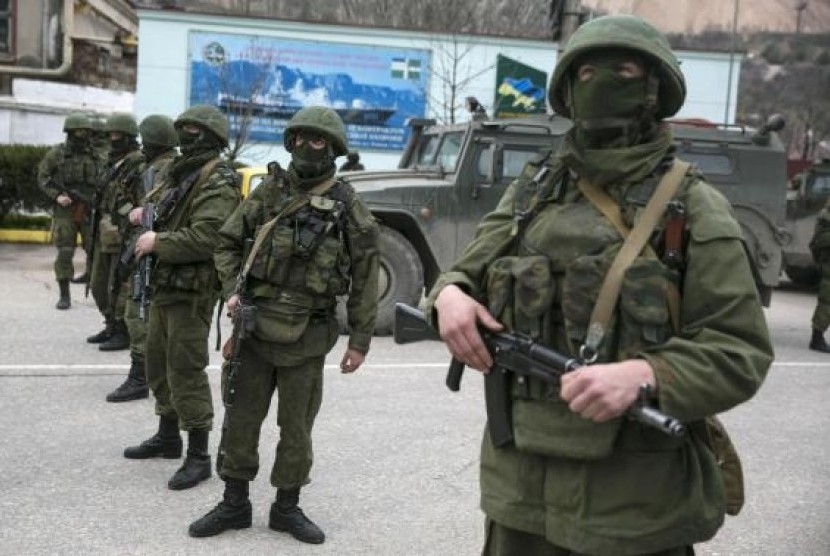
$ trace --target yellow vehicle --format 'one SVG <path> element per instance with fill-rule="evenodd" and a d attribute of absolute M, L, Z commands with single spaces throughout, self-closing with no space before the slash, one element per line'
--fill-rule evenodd
<path fill-rule="evenodd" d="M 268 171 L 266 167 L 260 167 L 245 167 L 239 168 L 235 171 L 240 175 L 241 179 L 240 190 L 243 198 L 247 197 L 249 193 L 256 189 L 268 175 Z"/>

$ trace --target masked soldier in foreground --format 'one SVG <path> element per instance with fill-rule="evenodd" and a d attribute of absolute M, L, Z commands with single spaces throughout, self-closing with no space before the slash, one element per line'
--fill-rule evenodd
<path fill-rule="evenodd" d="M 210 387 L 205 369 L 208 363 L 208 339 L 212 315 L 219 293 L 219 286 L 213 262 L 213 251 L 219 239 L 218 231 L 240 202 L 237 174 L 221 156 L 221 150 L 228 146 L 228 123 L 226 117 L 214 106 L 196 105 L 183 112 L 174 122 L 181 153 L 169 166 L 159 198 L 154 230 L 143 232 L 136 244 L 136 256 L 140 258 L 152 253 L 157 259 L 151 282 L 153 294 L 150 305 L 146 345 L 146 366 L 148 383 L 156 399 L 155 413 L 160 417 L 157 433 L 137 446 L 127 448 L 123 453 L 127 459 L 180 458 L 183 448 L 180 429 L 189 432 L 186 460 L 167 483 L 171 490 L 189 489 L 211 476 L 208 442 L 214 414 Z"/>
<path fill-rule="evenodd" d="M 685 98 L 685 80 L 665 38 L 646 22 L 631 16 L 606 16 L 587 22 L 571 37 L 553 72 L 548 97 L 553 110 L 575 121 L 560 150 L 532 161 L 507 191 L 496 209 L 481 221 L 475 238 L 455 265 L 439 279 L 428 297 L 427 309 L 453 355 L 471 367 L 488 373 L 493 362 L 477 327 L 521 333 L 558 352 L 581 358 L 582 367 L 565 374 L 557 391 L 535 377 L 519 381 L 511 374 L 512 442 L 496 447 L 486 431 L 481 448 L 481 505 L 487 517 L 485 555 L 689 555 L 693 544 L 712 538 L 723 523 L 725 512 L 737 513 L 744 498 L 739 466 L 724 431 L 712 416 L 748 400 L 761 385 L 774 355 L 739 227 L 726 200 L 693 169 L 673 156 L 671 130 L 662 120 L 678 112 Z M 642 401 L 686 424 L 683 436 L 668 435 L 624 416 L 640 397 Z"/>
<path fill-rule="evenodd" d="M 74 274 L 73 259 L 79 232 L 85 251 L 91 246 L 89 214 L 99 174 L 104 163 L 95 153 L 92 146 L 92 126 L 85 114 L 73 113 L 65 118 L 63 130 L 66 134 L 66 141 L 49 150 L 38 165 L 38 186 L 55 204 L 53 215 L 52 235 L 57 251 L 54 268 L 60 294 L 55 308 L 63 310 L 70 308 L 71 302 L 69 283 Z"/>
<path fill-rule="evenodd" d="M 124 217 L 118 212 L 126 193 L 139 176 L 144 160 L 138 144 L 138 125 L 130 114 L 114 114 L 108 118 L 105 127 L 110 139 L 109 165 L 100 182 L 97 195 L 95 232 L 90 281 L 90 288 L 97 307 L 105 320 L 105 326 L 103 330 L 87 338 L 87 342 L 98 344 L 101 351 L 114 351 L 126 349 L 130 346 L 128 332 L 123 316 L 123 303 L 119 305 L 120 282 L 118 274 L 118 264 L 125 240 L 120 222 Z"/>
<path fill-rule="evenodd" d="M 302 542 L 324 543 L 325 535 L 298 507 L 300 488 L 308 483 L 312 460 L 312 428 L 322 400 L 324 359 L 339 337 L 335 314 L 336 296 L 348 294 L 347 311 L 351 334 L 341 364 L 342 373 L 352 373 L 360 367 L 369 348 L 376 312 L 378 270 L 378 228 L 369 210 L 347 182 L 335 177 L 335 158 L 347 153 L 346 130 L 338 114 L 327 107 L 307 107 L 294 114 L 285 129 L 284 144 L 293 157 L 287 171 L 271 176 L 246 199 L 221 230 L 215 258 L 229 310 L 235 314 L 235 332 L 240 323 L 253 334 L 241 340 L 235 333 L 237 356 L 223 367 L 222 387 L 225 417 L 217 464 L 218 473 L 226 483 L 223 499 L 212 511 L 189 526 L 191 536 L 203 537 L 252 526 L 252 508 L 248 497 L 249 483 L 258 475 L 258 436 L 276 388 L 278 395 L 278 423 L 281 434 L 269 482 L 278 490 L 270 511 L 269 528 L 289 533 Z M 254 240 L 250 253 L 244 246 Z"/>
<path fill-rule="evenodd" d="M 129 334 L 131 364 L 126 380 L 105 398 L 109 402 L 121 402 L 146 398 L 149 394 L 145 366 L 145 353 L 147 330 L 147 307 L 144 308 L 144 320 L 140 318 L 139 302 L 133 298 L 133 276 L 139 264 L 134 252 L 137 239 L 146 230 L 141 226 L 145 200 L 156 202 L 163 183 L 165 173 L 176 155 L 177 138 L 172 119 L 163 115 L 155 114 L 145 118 L 138 126 L 142 141 L 141 151 L 145 159 L 139 175 L 129 184 L 118 212 L 121 216 L 119 227 L 126 240 L 128 254 L 122 253 L 121 262 L 122 266 L 119 305 L 123 303 L 123 317 Z"/>

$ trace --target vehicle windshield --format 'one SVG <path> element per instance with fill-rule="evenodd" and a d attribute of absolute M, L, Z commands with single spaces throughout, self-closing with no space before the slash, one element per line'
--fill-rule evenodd
<path fill-rule="evenodd" d="M 463 138 L 463 131 L 451 132 L 440 135 L 423 135 L 417 149 L 415 159 L 415 165 L 420 166 L 440 166 L 448 171 L 454 171 L 456 166 Z"/>

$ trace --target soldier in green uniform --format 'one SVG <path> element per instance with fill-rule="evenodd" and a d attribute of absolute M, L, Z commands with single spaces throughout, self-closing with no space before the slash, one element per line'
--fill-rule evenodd
<path fill-rule="evenodd" d="M 66 134 L 66 141 L 52 148 L 45 154 L 38 167 L 38 186 L 55 204 L 53 216 L 52 235 L 57 251 L 54 268 L 60 294 L 55 308 L 63 310 L 70 308 L 71 302 L 69 283 L 74 275 L 73 259 L 78 235 L 80 232 L 85 251 L 90 244 L 89 212 L 102 162 L 95 154 L 91 142 L 92 127 L 89 119 L 81 113 L 72 113 L 65 119 L 63 129 Z"/>
<path fill-rule="evenodd" d="M 97 192 L 95 233 L 90 280 L 90 289 L 96 304 L 105 321 L 105 328 L 86 339 L 88 343 L 98 344 L 101 351 L 114 351 L 129 348 L 129 336 L 123 316 L 123 302 L 120 298 L 120 280 L 118 274 L 118 262 L 124 246 L 124 238 L 120 224 L 125 219 L 119 212 L 134 181 L 138 178 L 144 159 L 138 144 L 138 125 L 130 114 L 114 114 L 108 118 L 105 127 L 110 139 L 109 166 L 102 178 Z"/>
<path fill-rule="evenodd" d="M 276 389 L 278 394 L 278 421 L 280 437 L 269 481 L 278 490 L 270 511 L 269 528 L 289 533 L 302 542 L 323 543 L 326 536 L 298 507 L 300 488 L 308 483 L 313 460 L 311 431 L 322 400 L 324 360 L 339 335 L 335 314 L 336 296 L 348 294 L 347 308 L 350 337 L 340 365 L 344 374 L 358 370 L 368 351 L 375 321 L 379 256 L 377 225 L 365 204 L 346 181 L 335 178 L 335 158 L 347 153 L 346 129 L 337 113 L 326 107 L 307 107 L 295 113 L 285 129 L 284 144 L 293 157 L 287 171 L 272 175 L 248 197 L 222 228 L 215 258 L 229 310 L 241 316 L 243 304 L 255 308 L 254 331 L 238 344 L 238 370 L 231 364 L 224 365 L 222 381 L 225 418 L 216 471 L 226 483 L 223 500 L 207 514 L 190 525 L 189 533 L 196 537 L 212 536 L 229 529 L 250 528 L 253 515 L 247 488 L 258 472 L 258 435 Z M 243 245 L 256 237 L 253 249 L 246 257 Z"/>
<path fill-rule="evenodd" d="M 120 217 L 119 228 L 127 243 L 126 252 L 121 255 L 122 277 L 119 306 L 123 303 L 124 321 L 128 330 L 131 363 L 126 380 L 106 396 L 107 402 L 121 402 L 145 398 L 149 396 L 145 367 L 145 348 L 147 332 L 145 311 L 144 319 L 140 318 L 140 311 L 137 301 L 133 298 L 132 277 L 137 268 L 137 263 L 134 250 L 138 237 L 146 230 L 142 228 L 143 206 L 145 200 L 155 203 L 163 183 L 163 176 L 176 155 L 177 138 L 172 119 L 164 115 L 154 114 L 143 119 L 138 127 L 142 143 L 141 151 L 146 161 L 142 166 L 140 174 L 128 185 L 118 210 Z"/>
<path fill-rule="evenodd" d="M 665 38 L 649 24 L 632 16 L 605 16 L 586 23 L 572 36 L 555 68 L 548 92 L 552 108 L 575 122 L 560 151 L 534 160 L 508 189 L 496 209 L 481 221 L 476 237 L 453 267 L 439 278 L 427 300 L 428 313 L 454 356 L 473 368 L 489 373 L 493 361 L 477 328 L 522 332 L 551 349 L 594 363 L 564 375 L 557 392 L 536 379 L 512 380 L 513 442 L 496 448 L 487 432 L 482 440 L 480 471 L 481 505 L 487 517 L 485 555 L 677 555 L 693 553 L 692 544 L 710 539 L 723 524 L 724 512 L 736 513 L 742 491 L 735 470 L 714 454 L 720 449 L 710 434 L 719 429 L 712 416 L 747 400 L 759 389 L 774 355 L 738 225 L 726 200 L 695 171 L 673 157 L 671 130 L 662 120 L 677 112 L 685 99 L 685 80 Z M 623 416 L 644 392 L 649 394 L 645 401 L 686 424 L 687 432 L 676 438 Z M 644 247 L 619 256 L 624 235 L 649 215 L 656 215 L 654 233 L 643 235 Z M 647 202 L 675 186 L 671 204 Z M 618 295 L 606 296 L 605 280 L 618 286 Z M 686 222 L 672 228 L 683 213 Z"/>
<path fill-rule="evenodd" d="M 152 292 L 146 343 L 146 368 L 149 385 L 156 401 L 155 411 L 159 418 L 158 432 L 140 445 L 126 448 L 123 455 L 128 459 L 162 458 L 180 458 L 182 451 L 181 429 L 189 433 L 186 460 L 167 483 L 171 490 L 189 489 L 211 476 L 211 461 L 208 451 L 209 432 L 212 428 L 214 412 L 209 381 L 205 369 L 208 364 L 208 337 L 213 313 L 219 294 L 219 284 L 213 260 L 213 251 L 219 240 L 219 229 L 240 202 L 239 181 L 236 173 L 220 154 L 228 145 L 228 122 L 226 117 L 214 106 L 196 105 L 183 112 L 174 122 L 181 153 L 169 166 L 159 198 L 154 230 L 142 233 L 136 244 L 136 256 L 142 257 L 152 253 L 157 259 L 151 279 Z"/>
<path fill-rule="evenodd" d="M 830 354 L 830 347 L 823 336 L 830 325 L 830 200 L 818 215 L 814 229 L 814 233 L 809 245 L 815 262 L 821 273 L 816 306 L 812 318 L 812 332 L 809 344 L 809 349 Z"/>
<path fill-rule="evenodd" d="M 361 171 L 365 169 L 364 165 L 360 161 L 360 157 L 359 152 L 355 151 L 349 151 L 347 155 L 347 161 L 340 166 L 339 171 Z"/>

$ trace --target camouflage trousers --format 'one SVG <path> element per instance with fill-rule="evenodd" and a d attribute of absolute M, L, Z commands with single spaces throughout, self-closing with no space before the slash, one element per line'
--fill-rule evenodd
<path fill-rule="evenodd" d="M 210 331 L 212 314 L 216 303 L 215 297 L 159 303 L 155 300 L 150 304 L 145 357 L 148 382 L 156 400 L 155 411 L 157 415 L 170 419 L 177 419 L 181 430 L 208 430 L 212 428 L 214 412 L 211 391 L 206 369 L 208 362 L 208 338 Z"/>
<path fill-rule="evenodd" d="M 524 556 L 590 556 L 580 553 L 574 552 L 568 549 L 551 544 L 542 536 L 509 528 L 487 518 L 485 523 L 486 531 L 485 545 L 482 551 L 482 556 L 511 556 L 520 554 Z M 643 555 L 640 556 L 694 556 L 694 549 L 690 545 Z"/>
<path fill-rule="evenodd" d="M 216 471 L 221 476 L 252 481 L 256 477 L 259 467 L 258 445 L 261 426 L 268 413 L 274 391 L 277 390 L 277 425 L 279 429 L 279 439 L 270 477 L 271 485 L 279 489 L 297 488 L 309 483 L 309 475 L 313 462 L 312 429 L 321 404 L 323 392 L 323 372 L 325 355 L 337 339 L 337 325 L 327 322 L 316 325 L 312 324 L 298 343 L 287 346 L 266 343 L 253 338 L 244 339 L 240 351 L 240 363 L 236 376 L 232 378 L 233 397 L 229 398 L 231 384 L 229 378 L 230 364 L 223 365 L 222 390 L 225 413 Z"/>
<path fill-rule="evenodd" d="M 112 290 L 113 283 L 116 279 L 116 273 L 118 261 L 118 255 L 114 254 L 101 252 L 99 242 L 94 253 L 90 278 L 90 288 L 94 300 L 99 311 L 108 322 L 115 317 L 115 297 Z"/>
<path fill-rule="evenodd" d="M 149 317 L 149 306 L 145 311 L 145 320 L 139 319 L 139 307 L 138 303 L 132 299 L 131 285 L 131 281 L 128 280 L 126 285 L 122 288 L 122 292 L 121 296 L 124 300 L 124 313 L 123 317 L 128 330 L 130 341 L 130 354 L 144 357 L 146 350 L 147 324 Z"/>
<path fill-rule="evenodd" d="M 818 291 L 817 304 L 812 317 L 812 327 L 817 330 L 824 332 L 830 327 L 830 262 L 820 264 L 821 276 Z"/>
<path fill-rule="evenodd" d="M 74 269 L 73 260 L 77 242 L 77 234 L 81 234 L 84 251 L 89 243 L 89 225 L 74 223 L 71 214 L 55 214 L 52 225 L 52 237 L 57 253 L 54 265 L 55 276 L 58 281 L 71 279 L 74 275 Z"/>

